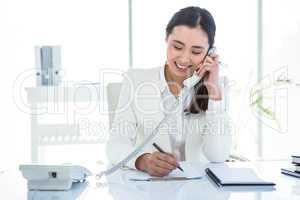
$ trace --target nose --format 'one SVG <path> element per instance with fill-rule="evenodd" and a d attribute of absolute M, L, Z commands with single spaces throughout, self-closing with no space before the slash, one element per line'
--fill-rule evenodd
<path fill-rule="evenodd" d="M 188 51 L 184 51 L 180 57 L 180 64 L 185 65 L 189 65 L 191 63 L 191 59 L 190 54 Z"/>

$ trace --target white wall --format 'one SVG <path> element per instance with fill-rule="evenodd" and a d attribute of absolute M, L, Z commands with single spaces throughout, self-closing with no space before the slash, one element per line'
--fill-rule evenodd
<path fill-rule="evenodd" d="M 5 167 L 28 161 L 30 157 L 30 126 L 29 115 L 19 110 L 27 107 L 21 101 L 25 94 L 22 87 L 35 85 L 34 77 L 27 78 L 20 89 L 21 95 L 13 89 L 16 79 L 26 70 L 34 68 L 34 53 L 33 46 L 38 45 L 62 45 L 62 65 L 66 72 L 65 80 L 77 81 L 86 80 L 99 82 L 99 69 L 107 68 L 127 70 L 128 64 L 128 1 L 114 0 L 106 1 L 88 0 L 84 1 L 40 0 L 1 0 L 0 5 L 0 51 L 1 81 L 0 88 L 2 100 L 0 105 L 1 115 L 0 149 L 1 167 Z M 250 0 L 238 0 L 219 1 L 215 0 L 189 1 L 151 1 L 133 0 L 133 67 L 138 68 L 156 67 L 165 62 L 165 46 L 164 41 L 165 27 L 171 15 L 180 8 L 191 5 L 195 5 L 207 8 L 214 15 L 217 25 L 216 44 L 222 59 L 229 67 L 226 73 L 232 81 L 231 106 L 231 113 L 235 123 L 235 128 L 239 136 L 236 140 L 238 150 L 250 156 L 255 156 L 258 142 L 256 135 L 256 123 L 260 118 L 255 115 L 250 107 L 249 93 L 256 83 L 257 69 L 257 2 Z M 279 0 L 273 1 L 265 0 L 263 10 L 264 43 L 263 76 L 271 74 L 283 65 L 288 65 L 290 74 L 295 80 L 300 80 L 298 55 L 300 43 L 299 38 L 300 16 L 297 10 L 299 6 L 297 2 L 292 0 L 285 1 Z M 298 150 L 299 137 L 297 124 L 298 106 L 298 89 L 289 92 L 289 133 L 285 135 L 276 133 L 263 124 L 263 138 L 264 154 L 267 158 L 275 154 L 286 157 L 293 151 Z"/>
<path fill-rule="evenodd" d="M 25 105 L 20 101 L 25 97 L 24 86 L 35 86 L 35 77 L 30 77 L 23 83 L 20 89 L 21 93 L 13 94 L 13 86 L 18 76 L 26 70 L 34 68 L 34 45 L 62 45 L 62 66 L 66 72 L 65 80 L 76 81 L 86 80 L 99 82 L 99 69 L 104 68 L 122 69 L 124 70 L 128 68 L 128 24 L 127 1 L 120 1 L 116 0 L 108 1 L 89 0 L 85 1 L 37 0 L 4 0 L 0 2 L 0 22 L 1 26 L 0 41 L 0 66 L 2 67 L 0 88 L 2 98 L 0 106 L 1 114 L 1 132 L 0 147 L 1 165 L 12 165 L 30 160 L 30 126 L 29 115 L 22 112 L 18 107 L 25 110 L 27 105 Z M 13 99 L 17 101 L 17 106 L 14 102 Z"/>

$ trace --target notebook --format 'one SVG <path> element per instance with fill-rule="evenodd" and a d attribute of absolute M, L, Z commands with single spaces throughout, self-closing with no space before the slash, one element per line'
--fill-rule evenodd
<path fill-rule="evenodd" d="M 223 165 L 218 165 L 210 167 L 205 169 L 206 174 L 220 187 L 225 186 L 275 186 L 275 183 L 266 181 L 259 177 L 255 171 L 251 168 L 244 168 L 230 167 L 225 164 L 221 164 Z"/>
<path fill-rule="evenodd" d="M 292 155 L 292 164 L 300 165 L 300 155 Z"/>
<path fill-rule="evenodd" d="M 293 168 L 282 168 L 281 171 L 282 174 L 293 176 L 299 178 L 300 178 L 300 172 L 297 171 Z"/>
<path fill-rule="evenodd" d="M 180 162 L 180 165 L 184 171 L 185 172 L 183 172 L 178 169 L 173 170 L 171 173 L 166 176 L 162 177 L 153 177 L 145 173 L 141 172 L 137 172 L 136 174 L 132 174 L 130 178 L 128 179 L 131 181 L 172 181 L 189 180 L 193 180 L 200 179 L 204 176 L 202 176 L 200 171 L 199 171 L 189 163 L 185 162 Z"/>

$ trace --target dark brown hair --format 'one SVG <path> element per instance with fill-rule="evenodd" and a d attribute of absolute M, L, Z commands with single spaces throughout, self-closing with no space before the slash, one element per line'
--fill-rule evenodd
<path fill-rule="evenodd" d="M 181 25 L 185 25 L 194 28 L 199 26 L 207 33 L 209 45 L 209 49 L 213 47 L 216 29 L 215 21 L 210 13 L 205 9 L 197 7 L 187 7 L 182 9 L 175 13 L 169 22 L 166 28 L 166 35 L 171 34 L 175 26 Z M 187 110 L 187 112 L 194 113 L 205 112 L 208 107 L 208 102 L 209 100 L 207 87 L 205 86 L 204 81 L 207 77 L 208 74 L 205 74 L 201 79 L 194 87 L 194 92 L 195 94 L 192 100 L 190 105 Z M 204 58 L 207 56 L 207 52 Z"/>

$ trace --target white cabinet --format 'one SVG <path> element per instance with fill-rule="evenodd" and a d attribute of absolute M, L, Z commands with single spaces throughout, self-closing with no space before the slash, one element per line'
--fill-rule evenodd
<path fill-rule="evenodd" d="M 104 92 L 104 88 L 102 88 L 98 85 L 76 85 L 71 87 L 48 86 L 42 87 L 31 87 L 25 88 L 27 95 L 27 99 L 31 109 L 30 118 L 31 116 L 31 158 L 32 162 L 36 162 L 40 160 L 40 155 L 39 146 L 44 145 L 76 144 L 85 144 L 102 142 L 104 138 L 101 132 L 102 131 L 106 132 L 106 117 L 105 112 L 106 104 Z M 78 118 L 70 117 L 71 114 L 78 113 L 82 116 L 88 116 L 92 113 L 102 114 L 103 117 L 96 120 L 104 122 L 105 126 L 98 126 L 99 132 L 101 136 L 93 134 L 81 134 L 82 130 L 79 123 Z"/>

